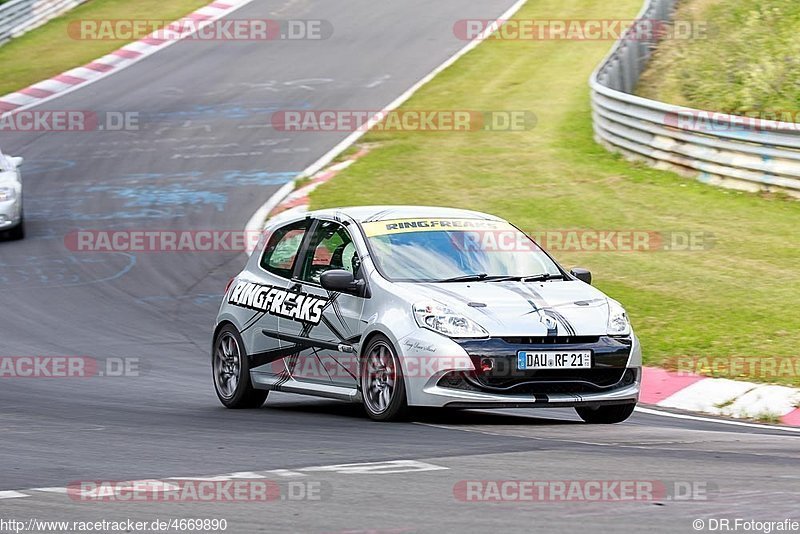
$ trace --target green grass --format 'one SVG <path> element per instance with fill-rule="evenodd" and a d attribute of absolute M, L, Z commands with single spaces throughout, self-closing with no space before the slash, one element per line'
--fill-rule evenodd
<path fill-rule="evenodd" d="M 364 141 L 381 145 L 311 195 L 312 208 L 374 204 L 425 204 L 476 209 L 504 216 L 528 231 L 575 229 L 677 231 L 712 232 L 716 246 L 707 250 L 687 252 L 585 252 L 555 253 L 564 266 L 583 266 L 592 270 L 598 287 L 625 304 L 643 344 L 647 364 L 666 364 L 678 356 L 796 356 L 800 326 L 800 248 L 796 243 L 800 223 L 800 203 L 715 188 L 666 172 L 627 162 L 597 145 L 593 140 L 587 78 L 612 44 L 608 42 L 515 42 L 489 41 L 470 53 L 417 93 L 404 107 L 408 109 L 532 110 L 539 118 L 536 128 L 522 132 L 371 132 Z M 641 6 L 641 0 L 530 0 L 517 18 L 547 19 L 632 18 Z M 776 379 L 784 383 L 800 384 L 796 377 Z"/>
<path fill-rule="evenodd" d="M 797 74 L 800 69 L 800 40 L 796 34 L 800 23 L 800 2 L 793 0 L 685 0 L 675 15 L 676 20 L 691 20 L 707 22 L 710 31 L 707 37 L 688 40 L 668 40 L 661 44 L 640 82 L 637 93 L 643 96 L 680 105 L 703 109 L 733 113 L 797 110 L 800 99 L 800 85 Z"/>
<path fill-rule="evenodd" d="M 67 32 L 69 22 L 84 19 L 95 20 L 118 19 L 173 20 L 209 3 L 210 0 L 139 0 L 90 0 L 65 14 L 30 32 L 0 47 L 0 71 L 3 75 L 0 79 L 0 95 L 15 91 L 75 67 L 83 65 L 124 45 L 126 41 L 80 40 L 72 39 Z"/>
<path fill-rule="evenodd" d="M 767 424 L 781 424 L 781 416 L 777 414 L 770 412 L 766 411 L 758 414 L 753 418 L 756 422 Z"/>

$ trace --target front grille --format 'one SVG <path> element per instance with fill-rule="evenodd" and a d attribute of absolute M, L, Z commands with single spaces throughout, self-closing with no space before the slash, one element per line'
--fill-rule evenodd
<path fill-rule="evenodd" d="M 596 343 L 600 340 L 600 336 L 541 336 L 537 337 L 506 337 L 500 338 L 506 343 L 513 345 L 560 345 L 579 344 Z"/>
<path fill-rule="evenodd" d="M 474 379 L 481 387 L 498 390 L 509 390 L 524 384 L 532 384 L 538 387 L 546 388 L 550 385 L 561 384 L 577 384 L 582 388 L 589 386 L 596 389 L 600 389 L 611 386 L 620 381 L 625 370 L 624 368 L 610 368 L 608 369 L 556 369 L 519 371 L 515 370 L 509 373 L 476 373 Z"/>

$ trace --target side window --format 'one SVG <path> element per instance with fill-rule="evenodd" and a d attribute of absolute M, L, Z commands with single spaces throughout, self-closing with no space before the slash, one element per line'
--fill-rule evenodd
<path fill-rule="evenodd" d="M 270 238 L 265 247 L 260 264 L 262 268 L 269 272 L 285 278 L 291 278 L 296 257 L 308 227 L 309 220 L 304 220 L 276 230 Z"/>
<path fill-rule="evenodd" d="M 321 274 L 327 270 L 338 269 L 348 270 L 356 276 L 360 263 L 353 241 L 344 226 L 331 221 L 320 221 L 309 243 L 308 253 L 305 258 L 301 274 L 301 280 L 319 284 Z"/>

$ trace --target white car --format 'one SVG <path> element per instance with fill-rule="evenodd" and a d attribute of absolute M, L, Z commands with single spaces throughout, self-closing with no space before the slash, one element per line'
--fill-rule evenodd
<path fill-rule="evenodd" d="M 573 407 L 587 423 L 617 423 L 632 414 L 640 391 L 642 357 L 639 342 L 621 305 L 590 285 L 592 276 L 585 269 L 566 270 L 519 229 L 497 217 L 472 211 L 427 207 L 381 206 L 316 211 L 271 222 L 245 269 L 229 282 L 217 317 L 212 346 L 213 379 L 219 400 L 229 408 L 260 407 L 271 390 L 305 394 L 363 403 L 367 415 L 376 420 L 399 419 L 409 406 L 468 408 L 514 407 L 519 408 Z"/>
<path fill-rule="evenodd" d="M 19 169 L 23 161 L 23 157 L 7 157 L 0 152 L 0 233 L 7 235 L 10 239 L 22 239 L 24 235 L 24 221 L 22 197 L 22 183 Z"/>

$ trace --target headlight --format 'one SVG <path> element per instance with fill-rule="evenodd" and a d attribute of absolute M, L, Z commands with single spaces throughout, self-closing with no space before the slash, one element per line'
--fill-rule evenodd
<path fill-rule="evenodd" d="M 12 200 L 16 198 L 16 191 L 12 188 L 0 187 L 0 201 L 7 201 Z"/>
<path fill-rule="evenodd" d="M 631 332 L 631 327 L 626 312 L 619 303 L 611 300 L 608 301 L 609 309 L 609 317 L 607 330 L 609 335 L 629 335 Z"/>
<path fill-rule="evenodd" d="M 420 327 L 429 329 L 449 337 L 462 338 L 477 338 L 488 337 L 488 332 L 476 323 L 444 305 L 433 301 L 426 301 L 414 304 L 413 308 L 415 319 Z"/>

